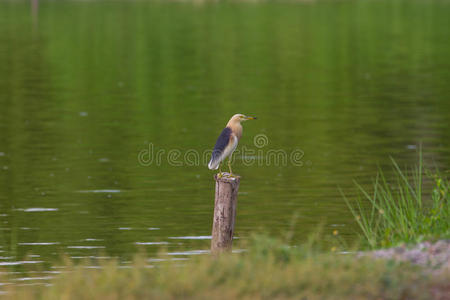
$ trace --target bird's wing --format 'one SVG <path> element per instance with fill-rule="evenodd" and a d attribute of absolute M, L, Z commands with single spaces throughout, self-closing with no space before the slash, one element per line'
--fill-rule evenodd
<path fill-rule="evenodd" d="M 227 127 L 225 127 L 219 136 L 217 140 L 213 150 L 211 159 L 208 165 L 209 169 L 217 169 L 219 164 L 225 157 L 229 155 L 228 151 L 226 150 L 231 150 L 230 146 L 227 148 L 228 145 L 234 146 L 232 150 L 236 149 L 235 148 L 234 141 L 235 139 L 233 137 L 231 128 Z"/>

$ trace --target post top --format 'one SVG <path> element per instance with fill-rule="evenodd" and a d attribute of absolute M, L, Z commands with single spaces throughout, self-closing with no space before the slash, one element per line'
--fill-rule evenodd
<path fill-rule="evenodd" d="M 222 176 L 220 178 L 219 175 L 220 173 L 214 175 L 214 179 L 217 181 L 230 183 L 235 182 L 239 182 L 241 177 L 238 175 L 234 174 L 230 176 L 230 173 L 226 172 L 222 172 Z"/>

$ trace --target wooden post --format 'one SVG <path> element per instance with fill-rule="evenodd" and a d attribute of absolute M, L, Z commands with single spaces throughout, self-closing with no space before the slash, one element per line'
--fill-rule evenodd
<path fill-rule="evenodd" d="M 211 253 L 215 254 L 218 253 L 231 250 L 234 230 L 235 219 L 236 215 L 237 197 L 240 180 L 240 176 L 230 177 L 225 177 L 228 173 L 224 173 L 224 176 L 220 177 L 219 178 L 217 173 L 214 177 L 216 182 L 215 189 L 215 202 L 211 246 Z"/>

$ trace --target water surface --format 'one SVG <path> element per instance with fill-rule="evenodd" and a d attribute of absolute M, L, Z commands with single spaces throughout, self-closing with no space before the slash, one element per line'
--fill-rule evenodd
<path fill-rule="evenodd" d="M 256 230 L 279 236 L 293 231 L 293 243 L 299 243 L 322 222 L 326 233 L 336 229 L 348 240 L 355 239 L 357 229 L 338 190 L 338 185 L 349 195 L 354 194 L 352 179 L 368 184 L 379 166 L 387 166 L 390 154 L 402 164 L 416 163 L 418 144 L 423 143 L 425 163 L 448 171 L 450 152 L 449 118 L 450 114 L 450 6 L 442 1 L 351 1 L 286 4 L 156 4 L 141 2 L 42 2 L 34 19 L 27 3 L 5 1 L 0 7 L 0 265 L 42 264 L 65 253 L 75 259 L 119 257 L 125 264 L 140 246 L 153 254 L 162 246 L 175 258 L 207 253 L 211 231 L 214 189 L 213 173 L 202 163 L 183 159 L 187 153 L 202 153 L 213 146 L 216 138 L 231 115 L 241 113 L 257 116 L 259 120 L 246 123 L 240 146 L 256 152 L 235 157 L 233 170 L 242 176 L 235 235 L 242 240 Z M 268 163 L 263 159 L 269 150 L 281 150 L 288 154 L 300 150 L 303 154 L 297 164 Z M 161 152 L 160 162 L 138 161 L 139 153 L 151 149 Z M 178 150 L 181 156 L 168 161 L 170 150 Z M 254 145 L 254 136 L 263 137 L 262 144 Z"/>

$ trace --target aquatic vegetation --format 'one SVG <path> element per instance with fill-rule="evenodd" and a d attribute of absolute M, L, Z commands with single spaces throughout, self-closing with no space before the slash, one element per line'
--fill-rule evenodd
<path fill-rule="evenodd" d="M 393 158 L 391 158 L 394 174 L 393 179 L 388 181 L 382 170 L 380 170 L 373 183 L 371 192 L 356 182 L 354 183 L 359 191 L 358 197 L 352 202 L 341 192 L 346 202 L 362 232 L 362 238 L 371 248 L 391 246 L 403 242 L 408 243 L 421 241 L 425 239 L 442 238 L 450 238 L 450 211 L 449 180 L 442 174 L 437 173 L 433 174 L 429 171 L 424 172 L 422 155 L 420 151 L 418 165 L 412 168 L 402 170 Z M 423 174 L 432 181 L 430 191 L 423 189 L 425 181 Z"/>

